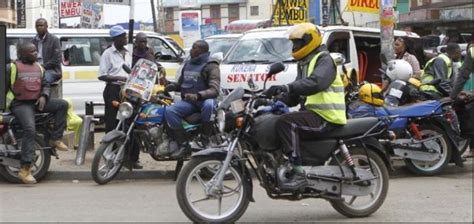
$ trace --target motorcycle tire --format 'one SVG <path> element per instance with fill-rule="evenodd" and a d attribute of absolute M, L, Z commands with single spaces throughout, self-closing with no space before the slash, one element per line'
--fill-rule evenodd
<path fill-rule="evenodd" d="M 121 163 L 116 165 L 112 164 L 113 165 L 110 169 L 112 173 L 105 173 L 105 176 L 101 175 L 101 170 L 99 166 L 102 158 L 106 159 L 104 154 L 109 147 L 111 147 L 118 146 L 115 148 L 111 149 L 113 155 L 117 156 L 118 151 L 121 145 L 122 144 L 123 144 L 122 140 L 117 139 L 117 140 L 107 143 L 101 143 L 97 150 L 92 162 L 91 170 L 91 174 L 94 181 L 98 184 L 102 185 L 107 183 L 114 179 L 121 169 L 123 165 L 123 157 Z M 112 161 L 107 161 L 110 164 L 105 164 L 104 166 L 109 166 Z"/>
<path fill-rule="evenodd" d="M 333 208 L 341 214 L 347 217 L 351 218 L 362 217 L 366 217 L 377 211 L 382 205 L 385 199 L 388 192 L 389 184 L 389 174 L 386 165 L 381 157 L 376 153 L 370 150 L 368 150 L 366 155 L 365 149 L 359 148 L 350 148 L 350 153 L 355 163 L 356 167 L 363 165 L 367 169 L 371 169 L 367 162 L 367 154 L 376 175 L 380 175 L 381 181 L 378 182 L 382 184 L 382 186 L 378 188 L 376 194 L 374 194 L 377 198 L 373 201 L 367 205 L 359 206 L 362 208 L 357 208 L 357 205 L 352 204 L 357 200 L 357 196 L 351 203 L 347 203 L 344 198 L 341 200 L 331 200 L 330 202 Z"/>
<path fill-rule="evenodd" d="M 429 167 L 423 167 L 422 165 L 418 164 L 420 161 L 409 159 L 405 159 L 405 163 L 408 169 L 413 173 L 417 175 L 430 176 L 438 174 L 443 171 L 448 164 L 451 160 L 452 150 L 452 146 L 446 133 L 440 128 L 434 125 L 428 124 L 421 124 L 419 129 L 423 136 L 434 136 L 438 134 L 442 134 L 442 139 L 437 140 L 441 147 L 442 153 L 440 160 L 433 165 Z"/>
<path fill-rule="evenodd" d="M 35 139 L 35 153 L 34 164 L 39 164 L 34 166 L 33 167 L 32 174 L 38 183 L 46 176 L 49 169 L 51 161 L 51 151 L 48 149 L 40 149 L 45 146 L 44 142 L 40 136 Z M 22 183 L 18 176 L 18 168 L 9 167 L 0 165 L 0 175 L 7 181 L 11 183 Z M 16 140 L 21 144 L 21 138 Z M 8 139 L 6 144 L 9 144 Z"/>
<path fill-rule="evenodd" d="M 227 190 L 231 189 L 239 195 L 236 202 L 230 211 L 227 210 L 220 215 L 208 214 L 198 209 L 196 204 L 192 203 L 191 197 L 193 196 L 192 187 L 196 188 L 205 187 L 204 181 L 209 184 L 211 179 L 199 175 L 201 169 L 207 169 L 206 165 L 212 165 L 221 164 L 222 160 L 215 157 L 207 156 L 209 157 L 195 157 L 190 160 L 179 174 L 176 185 L 176 194 L 179 205 L 184 214 L 192 221 L 198 223 L 232 223 L 238 220 L 245 212 L 249 204 L 250 185 L 245 180 L 240 168 L 234 165 L 229 167 L 230 174 L 225 175 L 231 175 L 236 178 L 235 181 L 240 182 L 235 189 L 228 187 L 223 190 Z M 224 199 L 230 198 L 234 193 L 231 192 L 230 196 L 218 192 L 219 196 Z M 192 182 L 195 177 L 201 185 L 192 183 Z M 205 192 L 204 189 L 200 189 L 195 192 Z M 202 209 L 206 210 L 212 206 L 207 206 Z"/>

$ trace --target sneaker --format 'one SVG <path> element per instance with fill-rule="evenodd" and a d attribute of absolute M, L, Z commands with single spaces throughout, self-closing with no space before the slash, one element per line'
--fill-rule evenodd
<path fill-rule="evenodd" d="M 50 146 L 55 148 L 56 150 L 63 151 L 68 151 L 68 146 L 63 143 L 63 142 L 59 140 L 54 140 L 56 141 L 50 141 Z"/>
<path fill-rule="evenodd" d="M 133 163 L 132 168 L 135 169 L 143 169 L 143 167 L 141 163 L 139 162 L 141 161 L 137 161 Z"/>
<path fill-rule="evenodd" d="M 36 179 L 33 176 L 31 172 L 31 165 L 22 165 L 22 166 L 18 174 L 19 177 L 22 182 L 26 184 L 33 184 L 37 183 Z"/>

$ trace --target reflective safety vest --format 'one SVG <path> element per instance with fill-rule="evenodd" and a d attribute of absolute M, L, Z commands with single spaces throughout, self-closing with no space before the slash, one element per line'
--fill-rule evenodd
<path fill-rule="evenodd" d="M 39 63 L 35 63 L 31 65 L 22 64 L 20 67 L 23 69 L 18 70 L 16 63 L 10 63 L 10 85 L 6 97 L 6 107 L 8 111 L 11 103 L 15 97 L 15 93 L 12 91 L 19 86 L 15 86 L 17 78 L 26 78 L 28 81 L 20 86 L 20 88 L 25 88 L 33 94 L 35 94 L 38 90 L 36 90 L 38 87 L 36 86 L 32 86 L 32 81 L 37 78 L 41 81 L 43 77 L 44 73 L 44 69 Z M 41 84 L 39 82 L 39 92 L 41 92 Z M 39 72 L 39 77 L 37 76 Z M 20 63 L 22 62 L 17 62 Z"/>
<path fill-rule="evenodd" d="M 337 73 L 335 79 L 329 87 L 325 90 L 309 96 L 306 99 L 305 108 L 312 111 L 316 113 L 322 117 L 327 121 L 331 123 L 343 125 L 347 123 L 346 114 L 346 109 L 344 91 L 344 86 L 340 75 Z M 318 52 L 311 60 L 309 64 L 307 76 L 310 77 L 316 63 L 318 59 L 322 52 Z"/>
<path fill-rule="evenodd" d="M 432 64 L 437 58 L 441 58 L 445 63 L 447 67 L 447 78 L 448 80 L 451 76 L 453 72 L 452 63 L 451 59 L 445 54 L 441 54 L 436 57 L 429 60 L 426 64 L 424 68 L 425 68 L 425 72 L 422 76 L 422 83 L 428 83 L 432 81 L 434 79 L 433 74 L 426 73 L 426 68 L 427 68 L 432 65 Z M 428 91 L 439 92 L 434 85 L 423 85 L 419 88 L 423 91 Z"/>

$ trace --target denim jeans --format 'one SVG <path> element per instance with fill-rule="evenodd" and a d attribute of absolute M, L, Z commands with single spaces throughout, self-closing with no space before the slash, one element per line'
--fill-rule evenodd
<path fill-rule="evenodd" d="M 215 107 L 215 99 L 207 99 L 203 101 L 192 102 L 188 102 L 183 100 L 177 102 L 170 106 L 166 108 L 165 115 L 165 119 L 169 127 L 173 129 L 177 129 L 182 127 L 181 121 L 185 117 L 197 112 L 201 112 L 201 118 L 202 122 L 209 122 Z"/>
<path fill-rule="evenodd" d="M 59 74 L 55 71 L 50 69 L 49 70 L 45 70 L 45 77 L 46 81 L 50 84 L 54 83 L 62 78 L 61 74 Z"/>
<path fill-rule="evenodd" d="M 37 101 L 18 101 L 14 100 L 11 105 L 10 109 L 15 117 L 17 118 L 21 125 L 24 133 L 21 141 L 21 164 L 30 164 L 33 162 L 35 141 L 34 140 L 36 136 L 35 113 L 39 112 L 35 103 Z M 66 127 L 66 121 L 67 111 L 68 105 L 66 101 L 61 99 L 49 99 L 46 104 L 42 112 L 54 113 L 54 128 L 48 133 L 43 133 L 49 135 L 50 140 L 59 140 L 63 138 L 63 133 Z"/>

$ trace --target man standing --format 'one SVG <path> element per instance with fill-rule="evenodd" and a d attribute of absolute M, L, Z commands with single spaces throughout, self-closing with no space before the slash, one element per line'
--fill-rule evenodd
<path fill-rule="evenodd" d="M 446 95 L 450 94 L 454 81 L 455 75 L 453 75 L 453 62 L 459 61 L 461 58 L 461 50 L 458 44 L 454 43 L 447 44 L 446 53 L 441 53 L 436 57 L 428 61 L 425 66 L 425 70 L 422 79 L 422 83 L 428 83 L 434 80 L 441 80 L 440 84 L 435 86 L 431 85 L 422 85 L 420 88 L 422 91 L 430 93 L 436 98 L 441 98 Z"/>
<path fill-rule="evenodd" d="M 40 18 L 36 20 L 35 26 L 37 34 L 32 41 L 36 47 L 38 51 L 38 62 L 44 67 L 45 71 L 45 76 L 46 80 L 50 85 L 56 82 L 62 78 L 61 63 L 61 51 L 60 42 L 58 38 L 54 35 L 48 32 L 48 23 L 44 18 Z M 57 94 L 57 90 L 53 90 L 53 95 Z M 57 97 L 56 95 L 52 97 Z"/>
<path fill-rule="evenodd" d="M 154 53 L 152 49 L 147 46 L 147 36 L 144 32 L 140 32 L 136 34 L 135 40 L 135 44 L 132 57 L 132 67 L 134 66 L 139 59 L 146 59 L 151 61 L 155 61 Z"/>
<path fill-rule="evenodd" d="M 106 82 L 106 86 L 103 92 L 103 96 L 105 105 L 105 112 L 104 116 L 106 133 L 116 128 L 118 121 L 116 117 L 118 109 L 112 106 L 112 101 L 120 101 L 120 91 L 121 89 L 119 81 L 124 82 L 128 79 L 128 74 L 123 70 L 122 65 L 125 64 L 130 67 L 130 65 L 126 63 L 131 61 L 131 57 L 125 46 L 127 43 L 127 38 L 125 30 L 120 26 L 114 26 L 110 29 L 109 33 L 113 40 L 113 45 L 104 51 L 101 57 L 98 78 L 100 80 Z"/>
<path fill-rule="evenodd" d="M 212 123 L 210 119 L 215 108 L 215 98 L 219 95 L 220 81 L 220 72 L 218 63 L 210 58 L 209 47 L 208 43 L 203 40 L 198 40 L 193 44 L 190 53 L 192 58 L 184 64 L 181 75 L 177 83 L 171 83 L 166 86 L 165 92 L 176 91 L 180 91 L 182 100 L 175 103 L 167 108 L 165 112 L 165 118 L 170 129 L 169 133 L 172 140 L 170 144 L 171 157 L 175 158 L 179 158 L 183 156 L 189 147 L 187 137 L 185 131 L 182 126 L 181 122 L 183 118 L 196 112 L 200 112 L 202 121 L 201 128 L 201 133 L 204 139 L 208 139 L 212 129 Z"/>
<path fill-rule="evenodd" d="M 263 93 L 268 96 L 276 96 L 291 106 L 302 103 L 302 110 L 285 114 L 279 117 L 276 124 L 276 129 L 278 136 L 282 142 L 284 152 L 288 154 L 292 176 L 286 181 L 281 183 L 280 187 L 284 190 L 295 190 L 304 187 L 307 183 L 302 164 L 299 142 L 305 139 L 310 139 L 317 135 L 346 124 L 346 117 L 344 91 L 344 87 L 341 77 L 337 73 L 336 66 L 325 45 L 321 45 L 322 39 L 321 33 L 315 25 L 310 23 L 302 23 L 291 28 L 289 32 L 289 39 L 293 42 L 292 55 L 294 59 L 298 60 L 298 73 L 297 80 L 287 85 L 282 85 L 272 86 Z"/>
<path fill-rule="evenodd" d="M 7 104 L 15 117 L 17 118 L 21 125 L 24 133 L 22 140 L 21 155 L 21 168 L 18 174 L 19 178 L 26 184 L 33 184 L 37 182 L 31 173 L 31 166 L 34 160 L 35 150 L 34 140 L 36 136 L 35 123 L 35 111 L 54 113 L 54 126 L 49 134 L 50 140 L 50 145 L 61 151 L 67 151 L 68 147 L 61 141 L 66 126 L 67 102 L 61 99 L 50 99 L 49 95 L 50 93 L 49 82 L 47 82 L 43 67 L 36 61 L 38 53 L 35 46 L 31 43 L 23 43 L 18 46 L 18 50 L 19 60 L 8 65 L 7 70 L 7 87 L 8 91 L 7 96 Z"/>

